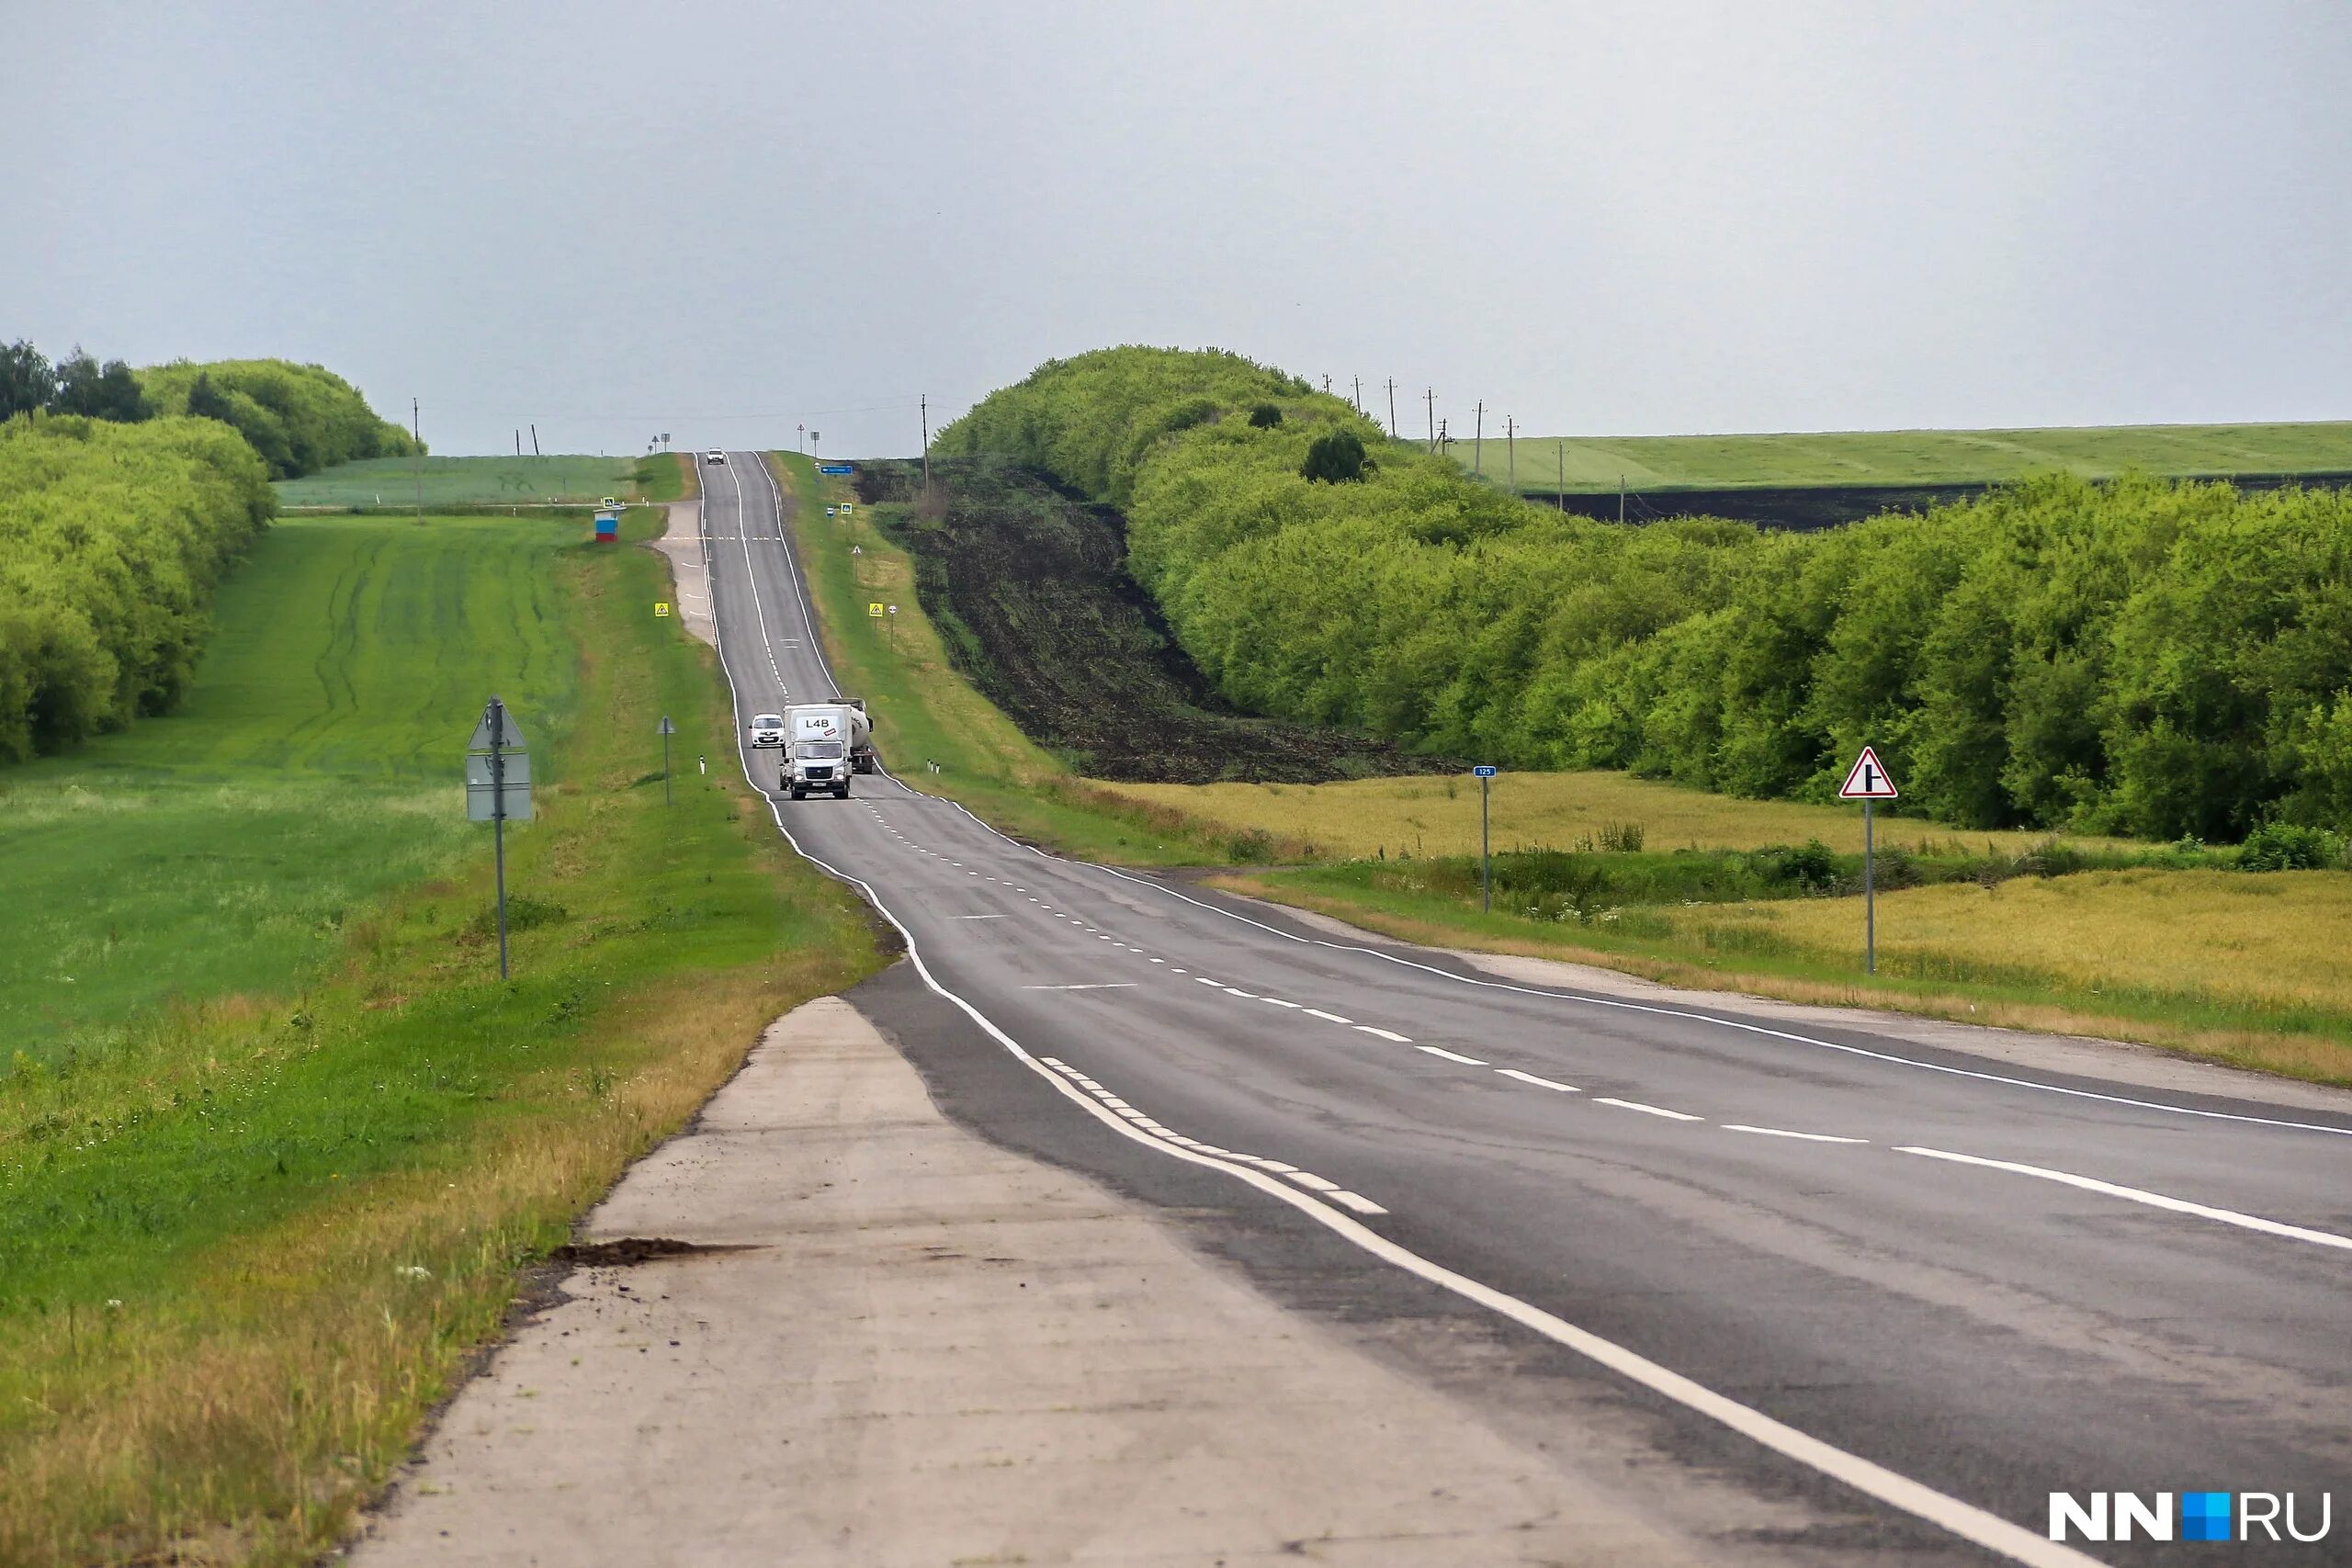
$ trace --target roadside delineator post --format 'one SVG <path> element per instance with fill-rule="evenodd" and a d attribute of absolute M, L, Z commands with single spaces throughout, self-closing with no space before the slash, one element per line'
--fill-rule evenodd
<path fill-rule="evenodd" d="M 1839 792 L 1840 798 L 1862 800 L 1864 807 L 1865 842 L 1864 886 L 1865 897 L 1865 975 L 1875 976 L 1874 869 L 1874 840 L 1873 805 L 1878 799 L 1894 800 L 1899 793 L 1871 748 L 1866 744 L 1850 769 Z"/>
<path fill-rule="evenodd" d="M 1482 764 L 1474 766 L 1473 773 L 1480 784 L 1481 820 L 1481 902 L 1482 913 L 1491 912 L 1491 896 L 1489 827 L 1489 784 L 1498 771 L 1495 765 Z"/>

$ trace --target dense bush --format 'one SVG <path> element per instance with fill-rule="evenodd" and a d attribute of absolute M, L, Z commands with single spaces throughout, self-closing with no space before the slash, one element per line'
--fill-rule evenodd
<path fill-rule="evenodd" d="M 187 414 L 220 420 L 237 429 L 264 458 L 274 479 L 297 477 L 341 463 L 372 457 L 406 456 L 419 449 L 406 430 L 377 416 L 356 388 L 322 367 L 276 360 L 243 360 L 197 364 L 182 361 L 137 372 L 141 389 L 159 414 Z"/>
<path fill-rule="evenodd" d="M 218 580 L 266 525 L 275 504 L 261 460 L 232 431 L 184 417 L 127 425 L 73 416 L 30 415 L 0 425 L 0 761 L 51 751 L 174 703 L 190 680 L 207 627 L 206 604 Z"/>
<path fill-rule="evenodd" d="M 1011 455 L 1129 514 L 1131 564 L 1194 660 L 1237 703 L 1264 712 L 1372 730 L 1435 750 L 1532 767 L 1620 766 L 1739 795 L 1827 798 L 1860 744 L 1871 741 L 1905 789 L 1905 807 L 1962 825 L 2236 839 L 2263 822 L 2352 824 L 2352 498 L 2324 490 L 2242 495 L 2226 485 L 2039 477 L 1973 502 L 1800 536 L 1698 518 L 1630 528 L 1559 514 L 1470 480 L 1451 462 L 1392 442 L 1342 401 L 1232 354 L 1121 348 L 1055 362 L 986 400 L 939 435 L 942 452 Z M 1315 484 L 1301 473 L 1314 443 L 1340 431 L 1380 452 L 1362 484 Z M 1271 400 L 1287 417 L 1270 429 L 1239 416 Z"/>

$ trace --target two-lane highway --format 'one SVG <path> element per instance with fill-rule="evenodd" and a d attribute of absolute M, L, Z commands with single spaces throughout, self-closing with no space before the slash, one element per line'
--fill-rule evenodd
<path fill-rule="evenodd" d="M 1604 1367 L 1720 1449 L 1722 1432 L 1938 1531 L 1956 1558 L 2084 1562 L 2042 1535 L 2053 1489 L 2352 1491 L 2352 1116 L 2055 1077 L 1860 1032 L 1744 1018 L 1727 999 L 1665 1005 L 1504 982 L 1419 949 L 1339 941 L 1250 905 L 1025 849 L 947 802 L 875 776 L 849 801 L 782 802 L 777 818 L 800 851 L 861 887 L 904 933 L 925 981 L 1001 1071 L 1051 1080 L 1073 1127 L 1114 1126 L 1136 1146 L 1250 1186 L 1358 1247 L 1365 1270 L 1403 1269 Z M 786 500 L 754 453 L 704 469 L 716 621 L 739 716 L 835 696 L 788 538 Z M 774 758 L 752 754 L 744 765 L 775 799 Z M 2121 1546 L 2082 1549 L 2113 1562 L 2161 1560 Z"/>

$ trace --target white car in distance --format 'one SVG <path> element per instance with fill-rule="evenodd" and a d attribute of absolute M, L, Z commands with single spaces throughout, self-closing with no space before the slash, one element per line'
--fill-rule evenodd
<path fill-rule="evenodd" d="M 751 746 L 756 749 L 781 749 L 785 743 L 786 720 L 781 714 L 755 714 L 748 727 Z"/>
<path fill-rule="evenodd" d="M 713 449 L 707 452 L 704 459 L 707 465 L 724 465 L 727 461 L 724 452 L 717 449 Z"/>

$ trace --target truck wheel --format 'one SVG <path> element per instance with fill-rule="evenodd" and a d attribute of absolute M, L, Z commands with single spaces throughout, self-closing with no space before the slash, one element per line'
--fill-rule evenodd
<path fill-rule="evenodd" d="M 789 792 L 790 799 L 796 802 L 805 800 L 805 791 L 798 788 L 792 788 Z"/>
<path fill-rule="evenodd" d="M 851 794 L 850 787 L 845 784 L 836 789 L 834 793 L 837 799 L 846 800 L 850 798 Z"/>

